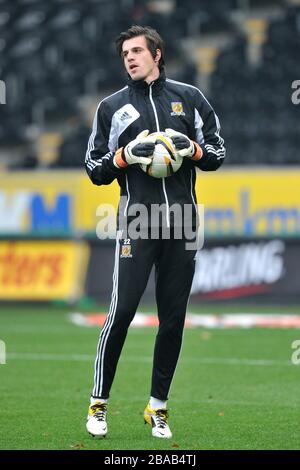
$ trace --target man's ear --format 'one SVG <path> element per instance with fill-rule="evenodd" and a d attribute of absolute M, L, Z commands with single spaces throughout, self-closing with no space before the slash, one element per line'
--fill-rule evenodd
<path fill-rule="evenodd" d="M 160 49 L 156 49 L 156 54 L 155 59 L 154 59 L 157 64 L 161 58 L 161 51 Z"/>

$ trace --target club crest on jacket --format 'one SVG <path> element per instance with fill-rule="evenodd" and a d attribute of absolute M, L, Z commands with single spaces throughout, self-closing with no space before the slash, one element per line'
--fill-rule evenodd
<path fill-rule="evenodd" d="M 181 115 L 185 116 L 185 112 L 183 110 L 183 106 L 182 102 L 171 102 L 171 106 L 172 110 L 171 115 L 173 116 L 177 115 L 177 116 Z"/>

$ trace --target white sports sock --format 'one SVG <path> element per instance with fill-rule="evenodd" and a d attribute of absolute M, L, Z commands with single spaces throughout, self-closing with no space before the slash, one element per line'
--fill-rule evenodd
<path fill-rule="evenodd" d="M 99 402 L 105 404 L 109 401 L 106 399 L 99 398 L 95 398 L 91 397 L 90 399 L 90 403 L 91 405 L 95 403 L 95 402 Z"/>
<path fill-rule="evenodd" d="M 166 409 L 167 407 L 167 401 L 163 401 L 155 398 L 151 396 L 150 399 L 149 403 L 151 408 L 155 410 L 160 409 Z"/>

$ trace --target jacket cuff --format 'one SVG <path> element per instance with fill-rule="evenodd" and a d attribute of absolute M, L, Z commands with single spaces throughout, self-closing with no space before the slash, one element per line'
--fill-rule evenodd
<path fill-rule="evenodd" d="M 205 147 L 203 147 L 205 146 L 201 147 L 202 151 L 201 164 L 205 164 L 206 162 L 210 160 L 210 156 L 209 156 L 207 151 Z"/>

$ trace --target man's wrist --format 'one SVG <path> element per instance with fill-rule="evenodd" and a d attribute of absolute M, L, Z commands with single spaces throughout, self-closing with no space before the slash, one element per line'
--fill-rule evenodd
<path fill-rule="evenodd" d="M 194 148 L 194 152 L 192 158 L 191 156 L 191 160 L 196 161 L 200 160 L 201 159 L 203 155 L 203 151 L 201 147 L 197 142 L 193 141 Z"/>
<path fill-rule="evenodd" d="M 122 168 L 126 168 L 128 165 L 128 164 L 123 157 L 124 155 L 124 148 L 122 147 L 115 152 L 115 155 L 113 159 L 113 162 L 116 167 L 120 169 Z"/>

